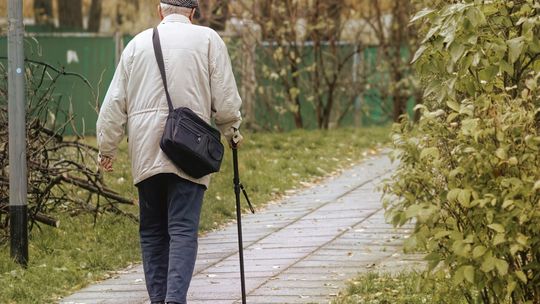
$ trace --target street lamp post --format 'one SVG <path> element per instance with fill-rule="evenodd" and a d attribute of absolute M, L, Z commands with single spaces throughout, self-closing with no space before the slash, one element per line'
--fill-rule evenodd
<path fill-rule="evenodd" d="M 24 31 L 22 10 L 23 0 L 9 0 L 8 7 L 8 109 L 9 131 L 9 184 L 11 256 L 21 265 L 26 266 L 28 262 L 28 236 L 27 189 L 26 139 L 26 117 L 25 82 L 24 49 L 23 45 Z"/>

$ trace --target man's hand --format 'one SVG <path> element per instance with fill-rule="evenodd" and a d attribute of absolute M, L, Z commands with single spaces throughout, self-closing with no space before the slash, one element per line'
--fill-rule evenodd
<path fill-rule="evenodd" d="M 244 138 L 243 137 L 238 129 L 234 129 L 232 138 L 231 139 L 230 146 L 233 147 L 237 148 L 241 146 L 243 142 Z"/>
<path fill-rule="evenodd" d="M 106 172 L 112 172 L 113 170 L 113 159 L 110 157 L 104 156 L 100 154 L 98 156 L 98 161 L 100 168 L 104 170 Z"/>

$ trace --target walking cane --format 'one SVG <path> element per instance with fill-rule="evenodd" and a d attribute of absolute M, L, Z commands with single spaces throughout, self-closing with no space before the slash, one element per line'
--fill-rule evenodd
<path fill-rule="evenodd" d="M 241 283 L 242 299 L 242 303 L 246 304 L 246 294 L 245 277 L 244 264 L 243 245 L 243 241 L 241 217 L 241 205 L 240 201 L 241 199 L 240 192 L 243 193 L 248 203 L 250 209 L 252 213 L 256 213 L 248 197 L 246 190 L 240 182 L 238 163 L 238 149 L 237 144 L 233 140 L 232 145 L 233 158 L 234 178 L 234 188 L 236 200 L 237 223 L 238 229 L 238 237 L 239 251 L 240 267 Z"/>

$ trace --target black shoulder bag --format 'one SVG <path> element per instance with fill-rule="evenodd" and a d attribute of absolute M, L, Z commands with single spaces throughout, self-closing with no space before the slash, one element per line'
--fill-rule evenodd
<path fill-rule="evenodd" d="M 160 144 L 162 151 L 169 157 L 172 162 L 186 173 L 191 176 L 198 179 L 212 173 L 219 172 L 224 152 L 224 147 L 220 140 L 220 132 L 207 123 L 189 108 L 183 107 L 174 109 L 168 88 L 163 56 L 158 29 L 154 27 L 153 40 L 153 44 L 156 58 L 161 74 L 169 109 L 169 114 Z"/>

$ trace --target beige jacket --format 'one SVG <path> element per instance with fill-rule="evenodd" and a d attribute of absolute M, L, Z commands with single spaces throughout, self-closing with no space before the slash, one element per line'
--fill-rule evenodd
<path fill-rule="evenodd" d="M 172 173 L 196 183 L 208 186 L 210 178 L 193 179 L 174 165 L 160 149 L 159 144 L 168 114 L 168 108 L 160 73 L 155 58 L 152 41 L 152 28 L 136 36 L 125 48 L 111 84 L 102 105 L 97 123 L 97 135 L 98 145 L 101 155 L 114 158 L 117 152 L 117 148 L 122 139 L 127 128 L 129 148 L 132 164 L 132 172 L 135 184 L 160 173 Z M 168 15 L 158 27 L 160 35 L 170 93 L 175 107 L 188 107 L 208 122 L 213 118 L 216 125 L 229 141 L 233 128 L 239 129 L 241 121 L 240 107 L 242 102 L 238 92 L 226 46 L 216 32 L 209 28 L 192 25 L 187 17 L 179 15 Z"/>

